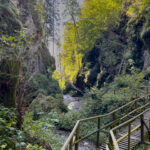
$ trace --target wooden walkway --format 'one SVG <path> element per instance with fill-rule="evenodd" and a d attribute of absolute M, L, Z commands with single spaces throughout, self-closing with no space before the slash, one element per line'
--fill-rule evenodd
<path fill-rule="evenodd" d="M 131 140 L 130 143 L 131 143 L 130 148 L 132 150 L 138 145 L 141 143 L 141 130 L 139 129 L 137 130 L 131 135 L 130 140 Z M 128 137 L 124 138 L 118 145 L 119 145 L 119 150 L 128 150 Z M 117 134 L 117 139 L 119 139 L 124 136 L 128 134 L 128 127 L 125 127 L 127 128 L 123 128 L 125 129 Z M 149 128 L 150 126 L 150 111 L 148 111 L 144 116 L 144 120 Z M 135 127 L 140 126 L 141 126 L 141 121 L 140 119 L 136 119 L 133 123 L 132 121 L 131 128 L 132 131 Z M 101 146 L 100 146 L 99 150 L 107 150 L 106 148 L 106 144 L 105 144 Z M 144 129 L 144 135 L 145 137 L 148 133 L 147 129 L 146 128 L 145 126 Z"/>
<path fill-rule="evenodd" d="M 97 150 L 130 150 L 134 149 L 137 145 L 141 143 L 146 144 L 150 144 L 150 142 L 146 141 L 144 141 L 144 136 L 148 133 L 150 137 L 150 122 L 149 124 L 150 116 L 150 95 L 148 95 L 148 87 L 147 89 L 147 94 L 146 96 L 142 96 L 134 100 L 132 100 L 128 103 L 107 114 L 78 120 L 71 133 L 65 143 L 61 149 L 62 150 L 79 150 L 79 143 L 83 141 L 93 135 L 96 135 L 96 142 Z M 87 123 L 87 121 L 96 122 L 97 122 L 97 129 L 94 131 L 83 136 L 80 132 L 81 128 L 82 125 Z M 100 146 L 101 137 L 101 133 L 106 133 L 108 138 L 105 145 Z M 109 118 L 110 118 L 108 122 L 104 123 L 103 121 L 108 119 Z"/>

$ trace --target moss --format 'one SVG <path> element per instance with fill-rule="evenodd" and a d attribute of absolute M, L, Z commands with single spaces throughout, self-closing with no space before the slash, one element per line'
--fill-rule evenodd
<path fill-rule="evenodd" d="M 35 25 L 37 29 L 37 32 L 42 35 L 43 33 L 43 26 L 45 21 L 45 17 L 44 16 L 45 10 L 43 2 L 42 2 L 38 0 L 31 0 L 33 1 L 28 1 L 28 8 L 32 15 L 33 20 Z"/>
<path fill-rule="evenodd" d="M 33 99 L 34 99 L 39 95 L 37 94 L 41 93 L 47 96 L 50 95 L 53 97 L 56 97 L 57 94 L 61 94 L 61 89 L 60 91 L 59 85 L 57 81 L 51 78 L 48 78 L 46 75 L 42 74 L 37 74 L 33 75 L 27 87 L 26 96 L 27 101 L 30 103 L 31 103 Z"/>
<path fill-rule="evenodd" d="M 143 24 L 143 29 L 141 33 L 141 37 L 144 42 L 144 43 L 149 49 L 150 51 L 150 11 L 148 14 L 144 15 L 146 21 L 144 25 Z"/>
<path fill-rule="evenodd" d="M 16 94 L 18 78 L 20 70 L 21 64 L 22 63 L 18 61 L 8 60 L 2 60 L 0 63 L 0 103 L 4 104 L 4 106 L 9 107 L 14 107 L 16 104 Z"/>
<path fill-rule="evenodd" d="M 100 38 L 96 41 L 95 46 L 83 59 L 83 66 L 80 71 L 77 77 L 76 85 L 81 89 L 84 89 L 85 87 L 89 88 L 96 85 L 96 86 L 100 87 L 102 86 L 104 82 L 111 82 L 118 71 L 118 67 L 115 67 L 120 63 L 123 56 L 124 45 L 120 40 L 118 35 L 111 31 L 108 31 L 103 33 L 103 37 Z M 98 75 L 101 73 L 101 76 Z"/>
<path fill-rule="evenodd" d="M 14 4 L 10 1 L 5 1 L 5 4 L 4 2 L 0 2 L 0 34 L 3 34 L 12 35 L 12 33 L 15 33 L 15 30 L 20 30 L 22 26 L 21 22 L 19 20 L 18 16 L 17 9 Z"/>
<path fill-rule="evenodd" d="M 34 119 L 38 119 L 44 115 L 48 114 L 50 112 L 54 112 L 61 113 L 65 107 L 65 105 L 63 103 L 63 99 L 59 98 L 61 97 L 55 98 L 51 96 L 46 96 L 42 94 L 39 94 L 33 101 L 29 107 L 29 111 L 31 111 L 33 113 L 34 117 Z"/>
<path fill-rule="evenodd" d="M 144 30 L 141 35 L 142 38 L 145 44 L 149 49 L 150 51 L 150 27 L 149 27 L 145 29 Z"/>

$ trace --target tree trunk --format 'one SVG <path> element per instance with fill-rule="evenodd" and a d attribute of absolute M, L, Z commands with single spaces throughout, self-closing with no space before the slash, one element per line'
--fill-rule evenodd
<path fill-rule="evenodd" d="M 1 103 L 6 107 L 15 107 L 16 105 L 16 95 L 17 85 L 19 77 L 20 70 L 21 66 L 21 62 L 12 60 L 7 60 L 5 59 L 0 61 L 0 103 Z"/>

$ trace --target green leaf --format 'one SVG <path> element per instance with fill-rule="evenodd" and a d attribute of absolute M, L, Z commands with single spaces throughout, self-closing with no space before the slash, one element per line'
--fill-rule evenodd
<path fill-rule="evenodd" d="M 8 40 L 7 37 L 6 38 L 3 34 L 2 37 L 6 42 Z"/>

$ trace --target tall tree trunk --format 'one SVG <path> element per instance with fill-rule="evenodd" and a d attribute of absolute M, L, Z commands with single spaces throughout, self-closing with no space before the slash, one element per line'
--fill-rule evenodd
<path fill-rule="evenodd" d="M 17 85 L 19 77 L 19 74 L 21 66 L 21 62 L 12 60 L 7 60 L 5 59 L 0 61 L 0 103 L 1 103 L 6 107 L 15 107 L 16 105 L 16 95 Z"/>

